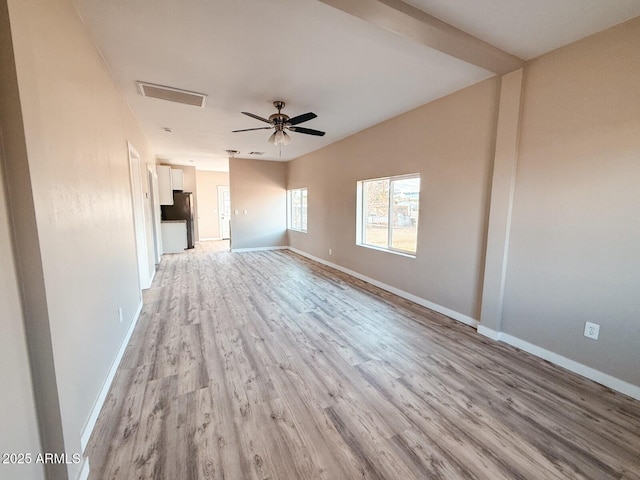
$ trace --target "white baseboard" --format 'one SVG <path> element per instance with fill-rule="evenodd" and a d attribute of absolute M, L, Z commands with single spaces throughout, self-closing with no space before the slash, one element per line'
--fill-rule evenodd
<path fill-rule="evenodd" d="M 640 401 L 640 387 L 629 383 L 617 378 L 548 350 L 514 336 L 479 325 L 478 328 L 478 333 L 497 341 L 501 341 L 562 367 L 607 387 L 629 396 Z"/>
<path fill-rule="evenodd" d="M 90 471 L 89 458 L 87 457 L 83 457 L 82 467 L 79 473 L 76 478 L 76 480 L 88 480 Z"/>
<path fill-rule="evenodd" d="M 288 249 L 302 256 L 335 269 L 364 281 L 384 290 L 392 293 L 420 305 L 445 315 L 472 327 L 477 327 L 479 322 L 468 316 L 452 310 L 448 308 L 434 303 L 410 293 L 404 291 L 371 278 L 336 264 L 330 262 L 297 249 L 293 247 L 288 247 Z"/>
<path fill-rule="evenodd" d="M 482 335 L 491 339 L 495 341 L 500 341 L 501 339 L 501 332 L 499 332 L 484 326 L 480 324 L 477 328 L 477 332 Z"/>
<path fill-rule="evenodd" d="M 279 250 L 288 249 L 291 247 L 285 246 L 273 246 L 269 247 L 264 247 L 242 248 L 231 248 L 231 252 L 234 253 L 251 252 L 264 251 Z"/>
<path fill-rule="evenodd" d="M 80 439 L 82 451 L 84 453 L 90 437 L 100 412 L 103 406 L 115 375 L 127 347 L 140 315 L 143 305 L 141 300 L 132 321 L 113 362 L 90 414 L 87 420 Z"/>

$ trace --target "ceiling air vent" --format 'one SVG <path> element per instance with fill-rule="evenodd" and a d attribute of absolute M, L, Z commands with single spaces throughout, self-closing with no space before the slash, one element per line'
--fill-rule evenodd
<path fill-rule="evenodd" d="M 250 154 L 248 155 L 262 155 L 266 152 L 262 152 L 253 151 L 248 153 Z"/>
<path fill-rule="evenodd" d="M 150 97 L 174 102 L 203 108 L 205 105 L 207 96 L 203 94 L 179 89 L 140 81 L 136 81 L 139 92 L 142 96 Z"/>

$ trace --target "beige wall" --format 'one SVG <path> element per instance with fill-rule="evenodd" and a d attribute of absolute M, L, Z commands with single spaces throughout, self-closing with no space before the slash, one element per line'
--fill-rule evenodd
<path fill-rule="evenodd" d="M 632 385 L 640 386 L 640 253 L 640 154 L 640 89 L 636 86 L 640 73 L 640 18 L 530 61 L 525 67 L 522 96 L 519 71 L 505 79 L 502 103 L 504 116 L 497 132 L 496 116 L 500 100 L 500 79 L 491 79 L 450 95 L 289 163 L 287 188 L 309 188 L 308 233 L 289 232 L 289 245 L 474 319 L 480 319 L 489 207 L 497 215 L 491 240 L 492 289 L 485 291 L 487 327 L 528 343 L 542 355 L 551 352 Z M 356 180 L 416 172 L 422 175 L 422 185 L 417 257 L 412 259 L 355 246 Z M 602 325 L 598 342 L 583 337 L 585 320 Z M 491 205 L 490 184 L 500 187 Z M 495 152 L 496 137 L 501 139 L 500 152 Z"/>
<path fill-rule="evenodd" d="M 229 173 L 232 215 L 231 220 L 231 248 L 236 249 L 281 246 L 287 246 L 286 213 L 286 175 L 287 163 L 278 162 L 230 158 L 229 163 Z"/>
<path fill-rule="evenodd" d="M 640 22 L 639 18 L 530 61 L 526 68 L 519 150 L 506 278 L 503 328 L 505 332 L 636 385 L 640 385 L 640 90 Z M 598 342 L 583 337 L 585 320 L 602 325 Z"/>
<path fill-rule="evenodd" d="M 64 444 L 48 317 L 42 264 L 32 191 L 17 75 L 13 50 L 7 3 L 2 1 L 0 11 L 0 63 L 3 67 L 0 71 L 0 126 L 3 142 L 3 163 L 7 213 L 7 231 L 12 238 L 15 258 L 15 271 L 18 275 L 17 281 L 20 286 L 20 297 L 12 297 L 11 286 L 14 272 L 10 260 L 2 271 L 6 276 L 9 314 L 21 314 L 24 321 L 22 329 L 16 324 L 22 319 L 14 317 L 12 322 L 7 324 L 16 336 L 5 338 L 12 346 L 6 351 L 10 355 L 16 355 L 18 361 L 21 354 L 20 344 L 26 340 L 31 381 L 22 384 L 22 389 L 16 392 L 17 398 L 6 397 L 7 407 L 11 407 L 14 400 L 24 400 L 28 411 L 29 405 L 26 389 L 32 386 L 31 396 L 37 417 L 40 442 L 40 449 L 35 451 L 64 451 Z M 16 441 L 33 441 L 33 435 L 29 430 L 29 412 L 24 423 L 12 423 L 16 436 Z M 46 465 L 47 473 L 52 477 L 65 478 L 66 468 L 55 465 Z M 23 373 L 25 365 L 18 364 L 17 368 Z M 7 242 L 5 254 L 10 254 L 11 250 Z M 16 301 L 21 303 L 22 309 L 16 309 Z"/>
<path fill-rule="evenodd" d="M 307 187 L 309 200 L 308 215 L 308 233 L 289 232 L 290 245 L 294 247 L 475 319 L 479 318 L 488 193 L 493 156 L 498 85 L 497 79 L 490 79 L 407 113 L 289 163 L 287 188 Z M 360 180 L 409 173 L 421 173 L 421 187 L 417 258 L 409 258 L 356 245 L 356 182 Z"/>
<path fill-rule="evenodd" d="M 137 272 L 128 170 L 127 139 L 141 154 L 143 167 L 154 162 L 145 139 L 68 0 L 0 0 L 0 127 L 4 134 L 7 195 L 0 200 L 1 307 L 3 316 L 0 359 L 16 368 L 1 380 L 16 386 L 0 400 L 1 409 L 23 409 L 10 424 L 10 448 L 78 453 L 83 428 L 113 360 L 138 307 Z M 635 20 L 531 61 L 526 65 L 504 296 L 502 331 L 639 386 L 640 280 L 639 160 L 640 144 L 640 66 L 637 53 L 640 42 L 640 20 Z M 475 319 L 479 318 L 499 84 L 495 78 L 456 93 L 289 163 L 231 159 L 229 168 L 232 203 L 232 248 L 277 247 L 288 244 Z M 418 253 L 415 260 L 355 246 L 355 191 L 357 179 L 416 172 L 423 175 Z M 285 189 L 309 188 L 309 233 L 286 232 Z M 602 325 L 598 343 L 581 337 L 585 319 Z M 151 226 L 147 224 L 149 268 L 153 269 Z M 7 3 L 15 54 L 15 70 L 7 27 Z M 64 466 L 49 466 L 54 478 L 65 478 Z M 38 470 L 22 470 L 20 476 L 38 478 Z M 35 430 L 34 402 L 40 429 L 40 446 Z M 78 465 L 68 466 L 70 478 L 77 476 Z M 123 307 L 125 322 L 118 323 L 118 308 Z M 32 383 L 26 357 L 30 355 Z M 7 238 L 14 237 L 13 253 Z"/>
<path fill-rule="evenodd" d="M 219 211 L 217 186 L 229 186 L 229 172 L 196 171 L 196 179 L 198 194 L 200 239 L 215 239 L 220 238 Z"/>
<path fill-rule="evenodd" d="M 142 159 L 142 179 L 146 178 L 146 162 L 154 162 L 148 143 L 122 97 L 69 0 L 7 0 L 20 96 L 3 97 L 2 123 L 9 126 L 5 139 L 7 171 L 17 248 L 16 255 L 23 290 L 27 337 L 32 355 L 35 390 L 44 451 L 66 451 L 69 455 L 81 452 L 80 437 L 120 345 L 140 304 L 129 176 L 127 140 L 137 149 Z M 149 269 L 153 268 L 151 225 L 147 223 Z M 69 476 L 75 479 L 80 465 L 68 465 Z M 12 79 L 3 62 L 2 83 Z M 119 323 L 118 307 L 123 309 L 124 322 Z M 66 473 L 56 470 L 54 478 L 64 478 Z M 6 108 L 5 100 L 10 104 L 19 100 L 19 105 Z M 146 219 L 150 218 L 149 203 L 146 199 Z"/>
<path fill-rule="evenodd" d="M 42 451 L 38 434 L 37 416 L 33 396 L 33 386 L 29 363 L 19 290 L 11 246 L 11 241 L 4 192 L 0 185 L 0 315 L 0 366 L 0 381 L 3 386 L 0 398 L 0 423 L 2 430 L 0 437 L 0 452 L 14 453 L 31 452 L 33 456 Z M 44 473 L 43 466 L 34 464 L 27 465 L 0 464 L 0 478 L 41 479 Z"/>
<path fill-rule="evenodd" d="M 0 437 L 0 452 L 31 452 L 35 454 L 42 450 L 39 441 L 37 417 L 33 395 L 33 387 L 28 355 L 23 313 L 21 306 L 18 281 L 12 248 L 12 234 L 4 185 L 4 158 L 2 144 L 2 121 L 0 121 L 0 319 L 0 379 L 0 383 L 3 387 L 0 397 L 0 423 L 2 430 Z M 0 478 L 41 479 L 44 473 L 42 465 L 0 464 Z M 0 47 L 3 51 L 0 55 L 0 64 L 8 66 L 5 34 L 9 33 L 5 6 L 0 4 Z M 4 97 L 0 92 L 0 99 Z"/>

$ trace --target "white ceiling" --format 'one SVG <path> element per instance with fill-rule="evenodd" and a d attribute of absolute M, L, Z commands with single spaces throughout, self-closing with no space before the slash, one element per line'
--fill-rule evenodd
<path fill-rule="evenodd" d="M 171 163 L 193 165 L 200 169 L 225 170 L 227 163 L 226 149 L 240 150 L 239 157 L 288 161 L 494 74 L 315 0 L 73 0 L 125 97 L 142 126 L 157 156 Z M 527 59 L 640 14 L 640 0 L 482 0 L 409 0 L 412 5 L 502 49 Z M 292 133 L 292 143 L 280 149 L 268 143 L 269 130 L 231 134 L 232 130 L 266 125 L 239 112 L 248 111 L 267 118 L 274 111 L 273 100 L 283 100 L 288 104 L 283 112 L 292 117 L 313 110 L 319 117 L 300 126 L 326 131 L 324 138 Z M 203 109 L 140 96 L 134 83 L 138 80 L 208 94 L 207 105 Z M 262 157 L 250 157 L 252 151 L 266 152 Z"/>
<path fill-rule="evenodd" d="M 499 48 L 526 60 L 531 59 L 584 37 L 640 15 L 640 0 L 456 0 L 403 0 L 407 3 L 426 12 L 443 21 Z"/>

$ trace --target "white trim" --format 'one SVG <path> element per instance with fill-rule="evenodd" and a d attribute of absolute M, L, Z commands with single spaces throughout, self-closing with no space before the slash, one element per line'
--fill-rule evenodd
<path fill-rule="evenodd" d="M 144 190 L 142 184 L 141 158 L 138 152 L 129 141 L 127 141 L 129 164 L 129 168 L 131 199 L 131 204 L 133 219 L 133 230 L 138 270 L 139 284 L 139 291 L 147 289 L 151 286 L 148 262 L 148 255 L 146 229 L 145 203 Z"/>
<path fill-rule="evenodd" d="M 495 341 L 500 341 L 502 337 L 502 333 L 489 328 L 484 326 L 480 323 L 477 328 L 478 333 Z"/>
<path fill-rule="evenodd" d="M 393 254 L 409 258 L 416 259 L 416 254 L 412 254 L 395 249 L 376 246 L 363 243 L 356 243 L 356 246 L 370 249 Z"/>
<path fill-rule="evenodd" d="M 149 206 L 151 213 L 151 218 L 153 241 L 154 264 L 159 264 L 161 259 L 162 253 L 161 222 L 161 208 L 159 202 L 158 178 L 155 164 L 147 164 L 147 184 L 149 191 Z"/>
<path fill-rule="evenodd" d="M 231 248 L 231 252 L 234 253 L 251 252 L 262 251 L 279 250 L 288 249 L 291 247 L 285 246 L 273 246 L 269 247 L 264 247 L 242 248 Z"/>
<path fill-rule="evenodd" d="M 478 321 L 468 316 L 452 310 L 446 307 L 434 303 L 410 293 L 404 291 L 371 278 L 336 264 L 330 262 L 297 249 L 293 247 L 288 247 L 288 249 L 302 256 L 335 269 L 359 279 L 420 305 L 445 315 L 460 322 L 475 328 L 478 326 Z"/>
<path fill-rule="evenodd" d="M 152 283 L 153 285 L 153 279 L 154 281 L 157 271 L 154 264 L 154 267 L 150 278 L 149 287 L 147 288 L 151 288 Z"/>
<path fill-rule="evenodd" d="M 82 466 L 82 467 L 79 473 L 76 478 L 78 480 L 88 480 L 90 471 L 89 458 L 87 457 L 83 457 Z"/>
<path fill-rule="evenodd" d="M 231 206 L 230 185 L 217 185 L 216 187 L 217 197 L 216 197 L 218 227 L 220 240 L 230 239 L 231 235 L 230 226 L 230 222 L 232 217 Z M 229 204 L 228 218 L 225 219 L 226 214 L 224 206 L 224 202 L 225 192 L 228 192 Z M 229 234 L 225 239 L 225 233 Z M 225 230 L 225 222 L 227 227 Z"/>
<path fill-rule="evenodd" d="M 138 320 L 144 303 L 140 302 L 135 313 L 132 321 L 113 362 L 90 414 L 88 418 L 80 438 L 82 451 L 84 453 L 99 414 L 103 406 L 112 383 L 116 373 Z"/>
<path fill-rule="evenodd" d="M 627 382 L 580 363 L 521 339 L 503 332 L 498 332 L 489 328 L 479 325 L 478 328 L 478 333 L 497 341 L 501 341 L 541 358 L 607 387 L 629 396 L 640 401 L 640 387 Z"/>
<path fill-rule="evenodd" d="M 395 193 L 395 182 L 408 179 L 418 179 L 419 183 L 421 182 L 421 173 L 413 173 L 411 174 L 404 174 L 357 181 L 356 203 L 356 245 L 362 247 L 369 248 L 380 251 L 399 255 L 411 258 L 416 258 L 416 252 L 406 251 L 392 247 L 393 228 L 392 221 L 392 209 L 388 207 L 387 221 L 388 219 L 387 238 L 387 246 L 385 247 L 365 243 L 365 222 L 364 217 L 367 213 L 364 207 L 364 198 L 365 184 L 387 180 L 389 185 L 387 199 L 387 204 L 391 206 L 393 197 Z"/>

